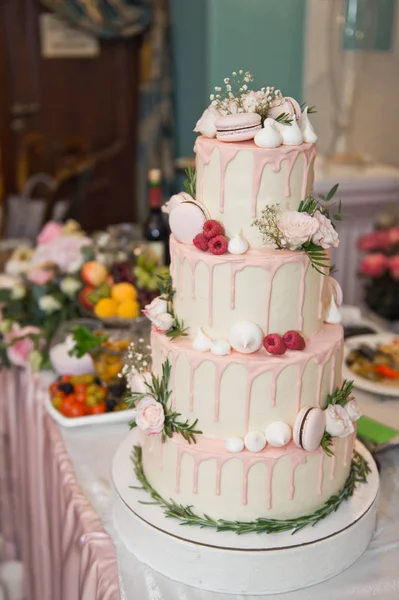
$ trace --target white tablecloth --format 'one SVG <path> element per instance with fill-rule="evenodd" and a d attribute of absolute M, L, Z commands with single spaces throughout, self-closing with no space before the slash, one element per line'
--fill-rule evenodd
<path fill-rule="evenodd" d="M 121 440 L 128 431 L 126 424 L 69 430 L 63 429 L 62 434 L 79 483 L 103 521 L 105 528 L 111 536 L 117 550 L 122 600 L 243 600 L 243 595 L 231 596 L 198 590 L 172 581 L 146 567 L 128 552 L 116 533 L 112 521 L 112 506 L 110 470 L 113 455 Z M 364 555 L 350 568 L 330 581 L 301 591 L 264 597 L 277 600 L 367 600 L 374 596 L 380 600 L 397 600 L 399 596 L 399 447 L 381 454 L 381 492 L 376 531 L 372 543 Z M 380 402 L 363 393 L 358 393 L 357 397 L 367 415 L 399 427 L 399 399 Z M 247 599 L 259 600 L 260 596 L 246 596 Z"/>

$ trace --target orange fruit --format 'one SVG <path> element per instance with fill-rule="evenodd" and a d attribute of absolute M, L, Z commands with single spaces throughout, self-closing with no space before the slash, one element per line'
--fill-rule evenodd
<path fill-rule="evenodd" d="M 94 310 L 95 314 L 100 318 L 105 318 L 114 317 L 117 315 L 118 305 L 114 299 L 110 298 L 103 298 L 95 305 Z"/>
<path fill-rule="evenodd" d="M 138 302 L 132 299 L 128 299 L 118 305 L 117 312 L 118 316 L 124 318 L 129 319 L 133 319 L 139 316 L 140 310 Z"/>
<path fill-rule="evenodd" d="M 137 296 L 137 291 L 135 287 L 130 283 L 126 282 L 122 282 L 113 285 L 111 289 L 111 295 L 114 300 L 119 303 L 129 300 L 136 300 Z"/>

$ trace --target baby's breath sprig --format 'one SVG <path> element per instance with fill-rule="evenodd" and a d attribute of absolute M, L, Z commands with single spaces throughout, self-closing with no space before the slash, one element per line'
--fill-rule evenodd
<path fill-rule="evenodd" d="M 274 244 L 279 249 L 283 249 L 285 246 L 285 241 L 281 232 L 278 227 L 279 211 L 278 205 L 269 205 L 262 210 L 260 218 L 255 220 L 251 225 L 258 227 L 262 237 L 262 242 L 265 244 Z"/>
<path fill-rule="evenodd" d="M 151 346 L 146 342 L 144 338 L 140 338 L 136 341 L 132 341 L 128 348 L 125 363 L 119 376 L 120 377 L 129 377 L 129 375 L 140 374 L 144 373 L 150 370 L 152 361 L 151 354 Z"/>

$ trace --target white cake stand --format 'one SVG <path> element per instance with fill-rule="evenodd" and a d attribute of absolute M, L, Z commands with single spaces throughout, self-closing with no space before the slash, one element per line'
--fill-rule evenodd
<path fill-rule="evenodd" d="M 128 549 L 140 560 L 155 570 L 172 579 L 201 589 L 234 594 L 260 595 L 286 592 L 310 586 L 331 578 L 348 567 L 361 556 L 370 542 L 375 524 L 379 479 L 376 466 L 369 452 L 357 441 L 356 448 L 367 460 L 372 470 L 368 477 L 368 484 L 359 484 L 352 498 L 342 503 L 339 510 L 314 527 L 306 528 L 294 535 L 289 533 L 268 534 L 247 534 L 239 536 L 232 532 L 220 532 L 181 525 L 175 519 L 166 519 L 161 508 L 155 505 L 142 505 L 139 501 L 151 501 L 146 491 L 128 488 L 140 485 L 135 478 L 130 457 L 133 446 L 138 443 L 138 430 L 133 430 L 121 444 L 113 458 L 112 475 L 115 488 L 114 517 L 116 529 Z"/>

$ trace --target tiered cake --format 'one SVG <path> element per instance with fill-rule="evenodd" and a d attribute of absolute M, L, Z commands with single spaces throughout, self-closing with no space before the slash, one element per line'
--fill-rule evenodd
<path fill-rule="evenodd" d="M 238 112 L 229 115 L 225 104 L 217 98 L 196 126 L 203 134 L 196 140 L 196 179 L 191 171 L 188 192 L 173 197 L 169 203 L 171 230 L 171 288 L 144 311 L 154 323 L 151 339 L 153 375 L 170 387 L 170 397 L 147 396 L 149 389 L 131 381 L 138 412 L 136 423 L 141 429 L 142 467 L 146 480 L 160 497 L 192 508 L 195 514 L 245 523 L 259 518 L 290 519 L 313 513 L 343 488 L 350 470 L 356 433 L 353 423 L 359 416 L 348 386 L 342 387 L 343 333 L 336 306 L 341 301 L 339 286 L 330 276 L 328 249 L 339 242 L 321 202 L 302 203 L 312 191 L 316 137 L 307 116 L 293 99 L 285 98 L 271 87 L 254 93 L 267 98 L 257 114 L 238 102 Z M 170 367 L 170 379 L 165 375 L 165 363 Z"/>

